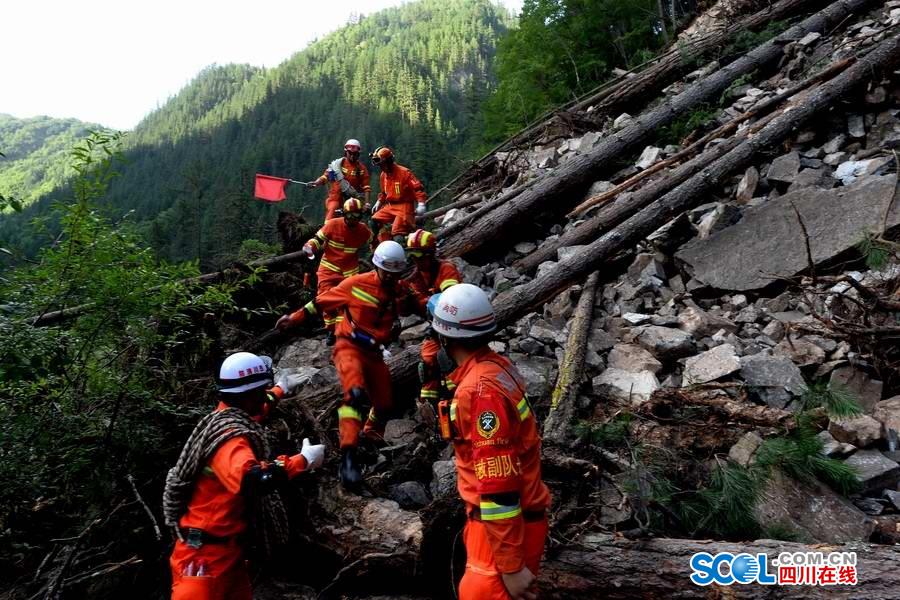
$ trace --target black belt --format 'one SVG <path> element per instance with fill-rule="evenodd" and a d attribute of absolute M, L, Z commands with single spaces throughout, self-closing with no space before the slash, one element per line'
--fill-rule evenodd
<path fill-rule="evenodd" d="M 546 510 L 533 510 L 531 511 L 522 511 L 523 520 L 527 522 L 536 522 L 541 521 L 547 518 Z M 468 518 L 474 520 L 482 520 L 480 508 L 474 507 L 468 511 Z"/>
<path fill-rule="evenodd" d="M 234 536 L 216 536 L 208 533 L 200 529 L 192 528 L 181 528 L 180 531 L 182 538 L 187 545 L 194 548 L 199 548 L 205 544 L 227 544 L 236 539 Z"/>

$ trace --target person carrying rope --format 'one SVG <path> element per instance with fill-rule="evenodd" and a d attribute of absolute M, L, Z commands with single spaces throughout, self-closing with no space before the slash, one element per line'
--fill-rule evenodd
<path fill-rule="evenodd" d="M 271 359 L 246 352 L 237 352 L 224 360 L 217 379 L 220 402 L 214 411 L 201 419 L 187 441 L 176 464 L 167 474 L 163 503 L 164 522 L 173 529 L 177 540 L 170 558 L 173 600 L 250 600 L 252 596 L 242 539 L 249 526 L 254 534 L 258 548 L 270 555 L 274 547 L 287 541 L 288 531 L 286 514 L 277 486 L 303 472 L 323 465 L 325 448 L 304 438 L 301 452 L 292 456 L 282 455 L 269 462 L 270 450 L 261 422 L 280 398 L 290 393 L 299 382 L 296 376 L 283 375 L 272 388 Z"/>

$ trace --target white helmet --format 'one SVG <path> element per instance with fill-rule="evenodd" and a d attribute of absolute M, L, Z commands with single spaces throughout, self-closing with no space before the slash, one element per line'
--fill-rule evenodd
<path fill-rule="evenodd" d="M 238 352 L 226 358 L 222 363 L 217 380 L 219 391 L 223 393 L 238 393 L 265 386 L 272 386 L 272 362 L 270 357 L 260 356 L 247 352 Z"/>
<path fill-rule="evenodd" d="M 393 273 L 401 273 L 407 269 L 407 264 L 405 252 L 401 245 L 394 241 L 384 241 L 379 244 L 374 253 L 372 261 L 374 265 L 386 271 Z"/>
<path fill-rule="evenodd" d="M 359 141 L 351 138 L 346 141 L 344 147 L 345 150 L 349 148 L 347 147 L 351 147 L 355 146 L 355 150 L 358 151 L 361 149 L 361 145 Z"/>
<path fill-rule="evenodd" d="M 496 330 L 496 322 L 493 308 L 485 292 L 477 286 L 466 283 L 461 283 L 450 287 L 441 294 L 434 312 L 432 326 L 437 333 L 443 336 L 451 338 L 470 338 L 480 336 Z"/>

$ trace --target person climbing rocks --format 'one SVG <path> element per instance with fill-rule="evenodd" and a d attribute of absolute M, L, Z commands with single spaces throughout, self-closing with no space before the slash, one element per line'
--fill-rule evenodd
<path fill-rule="evenodd" d="M 170 558 L 173 600 L 251 600 L 251 588 L 242 539 L 251 522 L 259 550 L 271 552 L 274 546 L 287 541 L 287 518 L 277 488 L 282 482 L 323 465 L 326 448 L 304 438 L 301 452 L 292 456 L 281 455 L 271 461 L 269 446 L 261 423 L 281 397 L 291 394 L 299 383 L 298 376 L 281 375 L 273 388 L 271 359 L 246 352 L 239 352 L 226 358 L 222 364 L 217 379 L 219 402 L 214 411 L 202 418 L 185 444 L 176 464 L 167 474 L 163 503 L 164 520 L 174 531 L 177 540 Z"/>
<path fill-rule="evenodd" d="M 408 312 L 400 307 L 407 304 L 400 280 L 408 267 L 403 247 L 393 241 L 385 241 L 378 245 L 372 259 L 375 269 L 370 272 L 349 277 L 330 290 L 318 296 L 299 310 L 278 319 L 276 327 L 282 331 L 298 325 L 319 314 L 337 313 L 343 317 L 336 324 L 336 340 L 332 356 L 343 390 L 343 400 L 338 412 L 341 459 L 339 477 L 346 490 L 357 491 L 363 481 L 357 454 L 360 435 L 374 441 L 382 439 L 387 416 L 393 408 L 393 403 L 390 374 L 384 358 L 385 347 L 391 343 L 399 332 L 399 315 Z M 363 414 L 368 406 L 368 415 L 363 425 Z"/>
<path fill-rule="evenodd" d="M 409 168 L 396 164 L 393 149 L 382 145 L 371 154 L 372 163 L 380 168 L 380 190 L 376 203 L 372 209 L 373 230 L 375 230 L 378 242 L 392 239 L 402 244 L 406 236 L 415 229 L 415 217 L 425 215 L 426 209 L 427 195 L 422 184 Z"/>
<path fill-rule="evenodd" d="M 535 583 L 548 530 L 547 511 L 550 504 L 549 490 L 541 478 L 541 441 L 536 420 L 526 396 L 522 377 L 510 361 L 491 350 L 488 344 L 496 327 L 495 315 L 487 295 L 477 286 L 461 282 L 442 293 L 435 308 L 432 326 L 438 335 L 442 350 L 456 367 L 449 376 L 456 386 L 447 414 L 446 434 L 453 442 L 459 492 L 466 505 L 468 520 L 463 534 L 467 555 L 466 570 L 459 587 L 459 600 L 534 600 L 537 596 Z"/>
<path fill-rule="evenodd" d="M 371 191 L 369 171 L 364 163 L 360 161 L 361 146 L 359 141 L 355 139 L 348 139 L 345 144 L 343 157 L 332 161 L 320 177 L 307 184 L 315 187 L 330 184 L 325 202 L 325 221 L 332 219 L 345 200 L 351 197 L 359 198 L 368 209 Z"/>
<path fill-rule="evenodd" d="M 406 254 L 415 267 L 411 275 L 404 280 L 411 290 L 410 297 L 414 299 L 417 314 L 426 318 L 434 317 L 430 313 L 442 292 L 462 281 L 462 277 L 453 262 L 436 259 L 436 238 L 434 234 L 419 228 L 407 237 Z M 440 347 L 434 330 L 430 328 L 420 348 L 419 376 L 421 385 L 418 403 L 419 413 L 423 421 L 429 426 L 433 426 L 435 422 L 434 407 L 437 403 L 442 391 L 445 396 L 448 392 L 450 381 L 442 382 L 441 371 L 437 360 Z"/>
<path fill-rule="evenodd" d="M 359 274 L 359 254 L 366 250 L 373 234 L 368 226 L 361 222 L 364 207 L 359 199 L 351 198 L 343 202 L 342 216 L 328 220 L 310 240 L 302 248 L 310 260 L 314 260 L 321 251 L 321 258 L 317 272 L 317 297 L 335 287 L 348 277 Z M 329 346 L 335 344 L 335 324 L 343 317 L 338 313 L 323 313 L 323 319 L 328 335 L 327 342 Z"/>

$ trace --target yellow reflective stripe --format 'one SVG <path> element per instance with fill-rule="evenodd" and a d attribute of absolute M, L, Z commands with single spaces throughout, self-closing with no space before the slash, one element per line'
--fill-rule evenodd
<path fill-rule="evenodd" d="M 336 323 L 337 322 L 337 318 L 329 318 L 325 317 L 323 320 L 326 325 L 331 325 Z"/>
<path fill-rule="evenodd" d="M 510 506 L 501 505 L 493 502 L 485 501 L 481 501 L 480 506 L 481 520 L 486 521 L 500 520 L 505 519 L 514 518 L 522 514 L 521 507 L 518 503 L 514 505 Z"/>
<path fill-rule="evenodd" d="M 304 310 L 306 310 L 308 314 L 313 315 L 317 314 L 317 310 L 313 300 L 304 305 Z"/>
<path fill-rule="evenodd" d="M 442 292 L 448 288 L 459 283 L 459 281 L 454 279 L 448 279 L 441 283 L 440 287 L 440 291 L 442 291 Z"/>
<path fill-rule="evenodd" d="M 308 243 L 309 245 L 317 250 L 321 249 L 320 241 L 315 237 L 311 239 L 310 239 Z"/>
<path fill-rule="evenodd" d="M 337 249 L 344 249 L 346 246 L 342 243 L 333 240 L 329 240 L 328 242 L 329 246 L 333 247 Z"/>
<path fill-rule="evenodd" d="M 367 420 L 375 424 L 378 420 L 375 413 L 374 408 L 375 407 L 371 407 L 367 417 Z"/>
<path fill-rule="evenodd" d="M 323 258 L 319 264 L 324 267 L 337 273 L 342 274 L 342 270 L 338 266 Z"/>
<path fill-rule="evenodd" d="M 455 389 L 458 386 L 453 381 L 444 379 L 444 383 L 445 387 L 449 390 Z"/>
<path fill-rule="evenodd" d="M 352 254 L 358 253 L 360 249 L 360 247 L 353 247 L 345 246 L 343 250 L 345 253 Z"/>
<path fill-rule="evenodd" d="M 427 398 L 437 398 L 439 394 L 438 395 L 438 391 L 434 390 L 427 390 L 424 389 L 420 390 L 420 397 Z"/>
<path fill-rule="evenodd" d="M 362 421 L 361 415 L 356 409 L 351 406 L 342 406 L 338 408 L 338 415 L 339 419 L 347 418 Z"/>
<path fill-rule="evenodd" d="M 343 271 L 343 276 L 348 277 L 355 275 L 359 273 L 359 268 L 358 266 L 354 268 L 346 271 Z"/>
<path fill-rule="evenodd" d="M 327 235 L 325 234 L 324 229 L 319 229 L 315 235 L 315 237 L 319 239 L 318 240 L 322 242 L 326 242 L 328 239 Z"/>
<path fill-rule="evenodd" d="M 344 321 L 344 317 L 343 316 L 339 316 L 334 319 L 335 324 L 336 323 L 342 322 Z"/>
<path fill-rule="evenodd" d="M 379 304 L 378 299 L 366 292 L 360 288 L 353 286 L 351 291 L 352 295 L 358 299 L 377 307 Z"/>
<path fill-rule="evenodd" d="M 457 417 L 457 401 L 452 401 L 450 407 L 450 420 L 452 421 L 456 421 Z"/>
<path fill-rule="evenodd" d="M 213 470 L 210 466 L 206 465 L 208 466 L 204 466 L 202 470 L 202 474 L 206 476 L 214 477 L 216 476 Z"/>
<path fill-rule="evenodd" d="M 517 408 L 519 415 L 520 420 L 525 420 L 530 414 L 530 407 L 527 400 L 527 397 L 523 397 L 521 401 L 517 404 Z"/>

